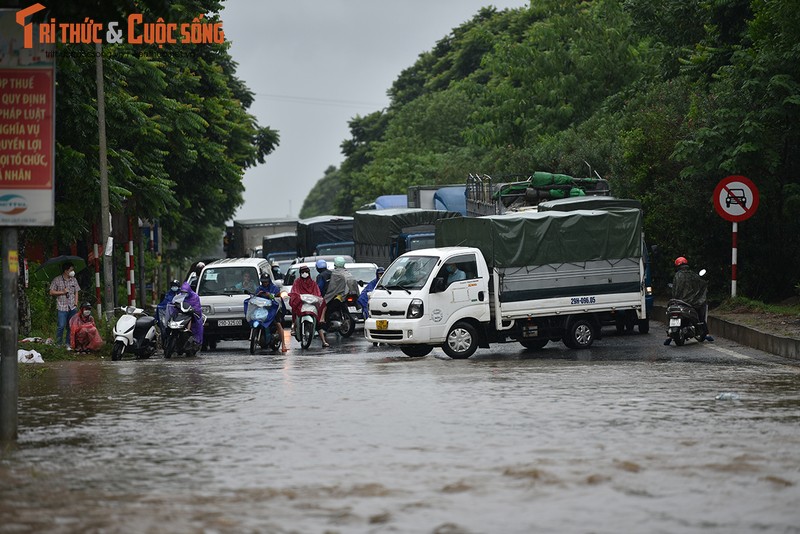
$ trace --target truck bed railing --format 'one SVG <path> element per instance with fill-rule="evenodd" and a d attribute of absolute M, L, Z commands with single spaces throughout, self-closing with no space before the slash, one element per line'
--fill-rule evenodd
<path fill-rule="evenodd" d="M 487 174 L 469 174 L 466 183 L 466 193 L 467 214 L 473 216 L 494 215 L 534 206 L 542 201 L 573 196 L 594 195 L 610 195 L 610 187 L 607 180 L 600 178 L 576 178 L 565 175 L 537 172 L 530 176 L 518 175 L 505 175 L 501 179 L 510 181 L 499 182 Z M 515 177 L 524 179 L 514 181 Z"/>

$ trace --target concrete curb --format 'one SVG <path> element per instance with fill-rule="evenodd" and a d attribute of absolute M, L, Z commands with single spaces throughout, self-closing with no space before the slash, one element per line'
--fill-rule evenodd
<path fill-rule="evenodd" d="M 744 345 L 789 359 L 800 360 L 800 340 L 766 333 L 759 330 L 715 317 L 710 313 L 708 320 L 709 330 L 712 336 L 723 337 Z M 666 307 L 661 305 L 654 305 L 652 318 L 663 323 L 666 317 Z"/>

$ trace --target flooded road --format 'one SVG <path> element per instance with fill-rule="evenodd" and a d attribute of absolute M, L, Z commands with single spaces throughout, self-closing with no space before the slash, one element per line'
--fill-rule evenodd
<path fill-rule="evenodd" d="M 357 335 L 349 340 L 332 340 L 332 348 L 322 351 L 317 340 L 308 352 L 295 347 L 286 355 L 248 354 L 245 343 L 228 343 L 192 359 L 51 363 L 20 382 L 20 432 L 17 448 L 0 455 L 0 532 L 229 532 L 320 533 L 327 532 L 500 533 L 559 532 L 800 532 L 800 367 L 792 363 L 718 339 L 714 345 L 662 346 L 660 334 L 606 337 L 588 351 L 571 351 L 552 343 L 541 352 L 526 352 L 516 343 L 481 351 L 469 361 L 448 360 L 439 349 L 424 359 L 405 358 L 395 349 L 372 346 Z M 737 400 L 715 400 L 720 392 L 732 392 Z"/>

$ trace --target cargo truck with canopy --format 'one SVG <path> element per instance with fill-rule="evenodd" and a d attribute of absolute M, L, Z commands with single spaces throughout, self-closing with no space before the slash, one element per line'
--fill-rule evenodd
<path fill-rule="evenodd" d="M 387 270 L 371 296 L 365 334 L 369 341 L 399 345 L 406 355 L 423 356 L 439 345 L 451 358 L 469 358 L 478 347 L 488 348 L 491 343 L 515 341 L 530 349 L 541 349 L 550 341 L 563 341 L 569 348 L 588 348 L 601 334 L 602 321 L 612 312 L 631 309 L 644 318 L 645 295 L 642 253 L 642 213 L 637 209 L 581 210 L 567 212 L 527 212 L 474 218 L 442 219 L 436 225 L 436 247 L 410 252 L 396 259 Z M 451 277 L 452 271 L 461 271 L 463 276 Z"/>
<path fill-rule="evenodd" d="M 435 246 L 435 226 L 437 221 L 444 218 L 462 217 L 460 213 L 425 209 L 404 208 L 406 209 L 365 210 L 355 212 L 354 223 L 355 258 L 360 262 L 372 262 L 379 266 L 386 267 L 397 257 L 408 251 Z"/>

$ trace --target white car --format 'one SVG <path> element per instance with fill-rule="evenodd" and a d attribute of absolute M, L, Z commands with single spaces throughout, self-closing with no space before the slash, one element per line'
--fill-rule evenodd
<path fill-rule="evenodd" d="M 215 261 L 207 264 L 200 275 L 196 291 L 200 299 L 203 313 L 207 319 L 204 328 L 204 347 L 216 348 L 217 342 L 221 340 L 235 340 L 248 339 L 251 330 L 244 320 L 244 302 L 259 283 L 260 277 L 265 273 L 273 279 L 269 262 L 262 258 L 230 258 Z M 250 274 L 250 279 L 254 285 L 250 288 L 243 287 L 242 282 L 245 273 Z"/>
<path fill-rule="evenodd" d="M 316 280 L 318 272 L 316 268 L 315 262 L 305 262 L 291 265 L 287 271 L 283 283 L 283 290 L 287 295 L 284 299 L 287 314 L 284 322 L 291 323 L 291 310 L 288 296 L 294 281 L 299 275 L 299 270 L 301 266 L 305 266 L 309 267 L 312 279 Z M 345 267 L 354 277 L 358 282 L 361 291 L 371 281 L 375 278 L 377 265 L 373 263 L 360 263 L 353 262 L 349 263 L 345 263 Z M 363 317 L 360 311 L 355 307 L 350 307 L 350 313 L 357 318 L 358 322 L 363 323 Z M 326 261 L 329 270 L 333 270 L 334 266 L 333 261 Z"/>

